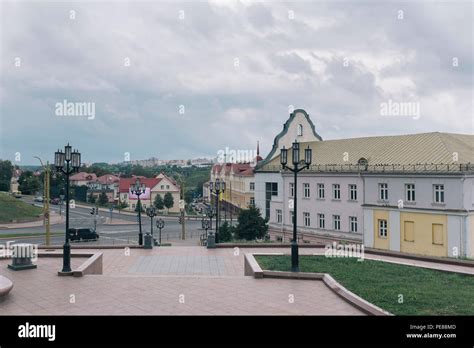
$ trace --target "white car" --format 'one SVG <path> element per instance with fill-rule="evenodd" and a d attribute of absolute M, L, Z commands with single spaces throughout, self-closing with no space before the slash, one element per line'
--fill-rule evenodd
<path fill-rule="evenodd" d="M 37 202 L 43 202 L 44 200 L 42 196 L 38 196 L 34 198 L 34 201 Z"/>

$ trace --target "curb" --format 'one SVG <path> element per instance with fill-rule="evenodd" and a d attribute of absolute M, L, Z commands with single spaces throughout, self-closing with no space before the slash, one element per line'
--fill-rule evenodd
<path fill-rule="evenodd" d="M 281 253 L 266 253 L 250 254 L 245 254 L 244 260 L 245 276 L 253 276 L 256 278 L 269 278 L 284 279 L 307 280 L 314 280 L 323 281 L 328 288 L 341 298 L 350 304 L 368 315 L 377 316 L 391 316 L 394 314 L 387 312 L 350 291 L 335 280 L 330 274 L 322 273 L 296 272 L 298 273 L 282 271 L 274 271 L 262 270 L 255 258 L 255 255 L 285 255 Z"/>
<path fill-rule="evenodd" d="M 290 248 L 292 244 L 288 243 L 256 243 L 252 244 L 240 243 L 218 243 L 217 245 L 216 243 L 216 248 L 236 248 L 234 247 L 243 248 Z M 298 248 L 324 248 L 326 244 L 298 244 Z"/>

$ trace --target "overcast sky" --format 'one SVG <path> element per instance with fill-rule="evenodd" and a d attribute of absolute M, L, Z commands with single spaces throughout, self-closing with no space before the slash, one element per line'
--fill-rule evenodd
<path fill-rule="evenodd" d="M 323 139 L 441 131 L 473 134 L 473 10 L 471 1 L 448 3 L 426 2 L 407 3 L 371 1 L 367 2 L 235 2 L 217 1 L 193 3 L 169 2 L 106 1 L 79 3 L 55 2 L 2 2 L 1 10 L 0 158 L 15 160 L 15 153 L 20 153 L 18 164 L 35 164 L 34 154 L 52 160 L 54 151 L 69 142 L 81 151 L 83 162 L 118 162 L 124 160 L 124 153 L 130 153 L 131 159 L 145 159 L 153 156 L 164 159 L 215 156 L 220 149 L 254 149 L 258 139 L 263 157 L 269 152 L 274 138 L 288 117 L 291 106 L 307 110 Z M 56 103 L 65 101 L 76 103 L 95 103 L 95 118 L 56 115 Z M 398 103 L 419 103 L 420 116 L 381 116 L 381 104 L 390 101 Z"/>

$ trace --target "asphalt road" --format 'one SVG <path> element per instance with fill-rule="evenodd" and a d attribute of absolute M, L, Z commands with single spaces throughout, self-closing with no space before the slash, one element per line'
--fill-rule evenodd
<path fill-rule="evenodd" d="M 90 214 L 91 208 L 74 207 L 70 209 L 70 228 L 94 228 L 94 217 L 97 221 L 97 231 L 100 237 L 98 241 L 82 242 L 73 242 L 77 243 L 104 244 L 122 244 L 126 243 L 137 244 L 138 242 L 139 229 L 137 216 L 121 213 L 114 211 L 111 215 L 110 212 L 100 211 L 98 216 L 95 217 Z M 0 244 L 4 244 L 7 241 L 19 241 L 38 244 L 45 244 L 45 230 L 43 226 L 9 229 L 0 229 Z M 181 242 L 181 225 L 178 221 L 178 217 L 162 217 L 165 222 L 165 226 L 162 231 L 162 243 L 177 241 Z M 196 244 L 200 236 L 203 232 L 200 220 L 185 220 L 186 239 L 189 243 Z M 61 244 L 64 242 L 65 222 L 59 224 L 51 225 L 51 244 Z M 142 233 L 150 232 L 151 228 L 150 218 L 144 214 L 142 216 Z M 36 236 L 20 237 L 16 238 L 9 236 L 3 239 L 1 235 L 12 235 L 14 234 L 39 234 Z M 112 224 L 114 219 L 129 222 L 125 224 L 114 225 L 106 224 L 112 216 Z M 59 215 L 59 206 L 55 205 L 50 205 L 50 210 Z M 34 203 L 32 197 L 25 197 L 21 199 L 30 204 Z M 156 227 L 155 217 L 153 231 L 156 239 L 159 233 Z M 64 215 L 64 204 L 61 211 Z"/>

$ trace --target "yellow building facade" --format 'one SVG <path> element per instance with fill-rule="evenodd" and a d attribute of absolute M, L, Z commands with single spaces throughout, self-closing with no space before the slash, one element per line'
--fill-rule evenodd
<path fill-rule="evenodd" d="M 411 212 L 392 212 L 392 215 L 389 210 L 375 210 L 373 212 L 373 247 L 377 249 L 388 250 L 395 250 L 407 253 L 431 256 L 444 257 L 448 257 L 448 218 L 446 214 L 425 213 Z"/>

